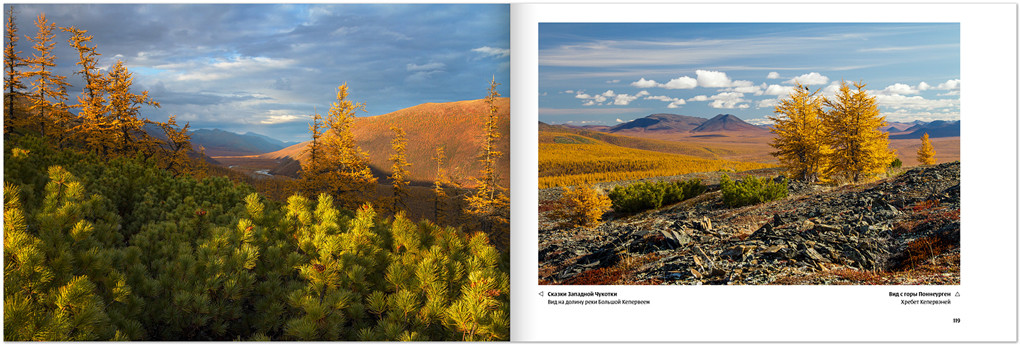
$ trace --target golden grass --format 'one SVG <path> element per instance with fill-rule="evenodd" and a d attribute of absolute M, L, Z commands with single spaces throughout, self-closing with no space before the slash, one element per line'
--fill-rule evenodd
<path fill-rule="evenodd" d="M 539 187 L 543 188 L 625 180 L 631 180 L 659 176 L 670 176 L 698 172 L 725 170 L 740 171 L 771 167 L 772 165 L 760 163 L 709 159 L 685 155 L 667 153 L 623 147 L 611 144 L 592 138 L 574 134 L 550 132 L 539 132 Z"/>

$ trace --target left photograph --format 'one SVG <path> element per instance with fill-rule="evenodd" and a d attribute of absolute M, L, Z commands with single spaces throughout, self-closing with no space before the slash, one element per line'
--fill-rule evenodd
<path fill-rule="evenodd" d="M 4 187 L 4 341 L 146 340 L 151 341 L 232 340 L 467 341 L 509 340 L 510 306 L 510 5 L 324 4 L 5 4 L 4 9 L 3 173 Z"/>

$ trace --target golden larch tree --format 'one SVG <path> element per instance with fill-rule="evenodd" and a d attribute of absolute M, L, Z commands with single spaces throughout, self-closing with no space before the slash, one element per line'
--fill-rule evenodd
<path fill-rule="evenodd" d="M 864 83 L 852 83 L 856 90 L 852 90 L 846 82 L 842 80 L 840 88 L 833 99 L 826 98 L 823 103 L 830 109 L 822 114 L 823 122 L 831 141 L 832 152 L 829 156 L 829 163 L 828 175 L 841 177 L 854 183 L 865 181 L 885 171 L 895 156 L 895 151 L 889 149 L 888 133 L 878 129 L 886 124 L 885 117 L 880 114 L 875 97 L 867 94 Z"/>
<path fill-rule="evenodd" d="M 496 148 L 496 142 L 500 135 L 498 128 L 498 115 L 499 109 L 495 102 L 500 95 L 496 89 L 499 84 L 493 79 L 490 84 L 488 95 L 485 102 L 488 106 L 489 112 L 483 129 L 482 144 L 480 149 L 479 160 L 482 166 L 478 177 L 474 178 L 476 185 L 475 190 L 466 199 L 468 203 L 467 213 L 480 216 L 487 221 L 490 228 L 494 224 L 505 224 L 509 222 L 509 198 L 506 194 L 506 188 L 499 186 L 496 168 L 497 160 L 503 153 Z"/>
<path fill-rule="evenodd" d="M 16 95 L 21 95 L 26 88 L 22 80 L 26 76 L 18 69 L 25 66 L 25 59 L 20 56 L 22 52 L 17 50 L 17 42 L 19 38 L 15 21 L 14 5 L 8 8 L 6 27 L 5 25 L 4 58 L 4 89 L 7 93 L 4 98 L 5 100 L 5 117 L 4 126 L 6 133 L 19 121 L 15 119 L 14 102 Z"/>
<path fill-rule="evenodd" d="M 309 127 L 309 131 L 312 137 L 312 141 L 306 146 L 305 151 L 308 155 L 308 159 L 301 163 L 299 189 L 310 198 L 318 197 L 317 195 L 324 192 L 328 192 L 323 182 L 325 167 L 323 160 L 322 138 L 325 128 L 321 115 L 314 111 L 313 114 L 313 120 Z"/>
<path fill-rule="evenodd" d="M 446 220 L 445 209 L 444 205 L 448 197 L 444 187 L 448 182 L 446 170 L 443 165 L 446 158 L 444 147 L 437 147 L 434 154 L 433 159 L 436 163 L 436 172 L 433 191 L 434 193 L 434 219 L 436 224 L 444 224 Z"/>
<path fill-rule="evenodd" d="M 369 198 L 367 194 L 373 192 L 377 182 L 368 164 L 368 155 L 358 147 L 353 134 L 353 124 L 355 117 L 355 112 L 359 109 L 364 110 L 364 104 L 347 100 L 348 94 L 348 87 L 345 83 L 338 87 L 337 101 L 333 103 L 325 121 L 327 131 L 323 138 L 323 161 L 326 168 L 324 172 L 325 180 L 336 200 L 347 207 L 353 209 Z"/>
<path fill-rule="evenodd" d="M 65 27 L 61 29 L 71 34 L 68 40 L 69 44 L 78 54 L 79 60 L 76 64 L 81 67 L 74 73 L 82 76 L 84 83 L 81 95 L 78 96 L 78 104 L 74 106 L 80 109 L 79 115 L 80 119 L 79 123 L 73 127 L 71 131 L 77 142 L 85 142 L 88 149 L 105 154 L 115 140 L 112 128 L 106 116 L 107 110 L 106 92 L 108 88 L 109 78 L 97 67 L 99 54 L 96 50 L 96 46 L 88 46 L 93 37 L 87 34 L 87 30 L 81 30 L 74 27 Z"/>
<path fill-rule="evenodd" d="M 388 159 L 392 164 L 391 168 L 392 172 L 390 178 L 393 192 L 392 209 L 395 214 L 400 209 L 406 209 L 406 204 L 405 199 L 408 195 L 408 189 L 409 181 L 407 181 L 407 168 L 412 165 L 406 161 L 406 147 L 407 143 L 404 130 L 396 126 L 390 126 L 394 136 L 391 142 L 393 152 Z"/>
<path fill-rule="evenodd" d="M 55 32 L 56 24 L 49 23 L 44 13 L 40 13 L 36 20 L 38 31 L 36 36 L 29 39 L 34 43 L 33 48 L 38 52 L 26 61 L 29 71 L 25 73 L 25 77 L 32 78 L 32 104 L 29 110 L 37 114 L 34 122 L 38 123 L 39 132 L 46 136 L 48 127 L 53 127 L 52 113 L 66 112 L 66 103 L 67 98 L 66 87 L 69 86 L 64 77 L 53 73 L 53 69 L 56 65 L 53 53 Z"/>
<path fill-rule="evenodd" d="M 139 118 L 140 105 L 148 105 L 158 108 L 160 104 L 148 97 L 148 91 L 144 91 L 140 94 L 135 94 L 130 91 L 133 81 L 132 73 L 124 66 L 122 61 L 118 61 L 110 70 L 108 76 L 109 80 L 107 91 L 109 95 L 109 117 L 108 121 L 112 127 L 114 140 L 113 144 L 115 148 L 125 154 L 130 154 L 140 149 L 144 140 L 136 140 L 137 137 L 146 135 L 142 128 L 144 124 L 143 120 Z"/>
<path fill-rule="evenodd" d="M 771 131 L 777 135 L 770 144 L 776 150 L 770 154 L 777 157 L 782 165 L 791 177 L 811 183 L 818 181 L 823 178 L 823 173 L 827 167 L 827 159 L 831 152 L 828 141 L 828 137 L 822 122 L 822 98 L 817 96 L 818 90 L 811 92 L 807 88 L 798 83 L 787 99 L 782 99 L 774 112 L 778 115 L 767 117 L 775 123 Z"/>
<path fill-rule="evenodd" d="M 926 131 L 921 138 L 921 146 L 917 152 L 917 158 L 919 162 L 923 165 L 932 165 L 936 163 L 935 157 L 936 152 L 929 138 L 929 135 Z"/>
<path fill-rule="evenodd" d="M 149 122 L 158 125 L 166 137 L 165 142 L 149 147 L 153 150 L 158 162 L 162 163 L 161 168 L 169 171 L 176 176 L 187 175 L 193 175 L 202 169 L 198 160 L 194 160 L 189 157 L 193 150 L 188 131 L 190 123 L 186 123 L 182 128 L 178 126 L 175 115 L 170 115 L 169 119 L 165 122 Z"/>

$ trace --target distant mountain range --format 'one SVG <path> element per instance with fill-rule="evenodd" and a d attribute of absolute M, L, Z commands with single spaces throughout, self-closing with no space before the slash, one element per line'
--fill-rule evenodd
<path fill-rule="evenodd" d="M 899 133 L 890 133 L 890 139 L 917 139 L 922 137 L 926 132 L 930 138 L 960 137 L 960 121 L 949 121 L 937 120 L 927 123 L 923 122 L 919 122 Z"/>
<path fill-rule="evenodd" d="M 718 132 L 734 132 L 750 134 L 763 134 L 769 131 L 772 125 L 762 125 L 758 126 L 750 124 L 733 115 L 727 114 L 720 114 L 708 119 L 700 117 L 674 114 L 657 113 L 613 126 L 599 126 L 595 125 L 581 126 L 564 125 L 565 127 L 627 135 L 687 133 Z M 910 122 L 900 122 L 888 121 L 886 126 L 879 128 L 891 134 L 889 139 L 912 139 L 919 138 L 926 132 L 933 138 L 960 136 L 960 121 L 936 121 L 928 122 L 917 120 Z"/>
<path fill-rule="evenodd" d="M 762 132 L 768 130 L 750 124 L 733 115 L 727 114 L 720 114 L 710 119 L 683 115 L 659 113 L 640 118 L 605 129 L 606 132 L 622 134 L 640 132 L 670 133 L 688 132 L 692 133 L 730 131 L 743 132 Z"/>
<path fill-rule="evenodd" d="M 251 132 L 240 134 L 218 129 L 199 129 L 190 132 L 193 146 L 197 148 L 204 147 L 207 155 L 214 156 L 233 156 L 254 155 L 276 151 L 295 144 L 294 142 L 286 142 L 255 133 Z"/>
<path fill-rule="evenodd" d="M 286 142 L 252 132 L 242 134 L 216 129 L 189 130 L 192 145 L 196 151 L 204 147 L 206 156 L 239 156 L 254 155 L 276 151 L 298 143 L 296 142 Z M 148 134 L 160 140 L 167 140 L 164 134 L 157 125 L 147 124 L 143 128 Z"/>

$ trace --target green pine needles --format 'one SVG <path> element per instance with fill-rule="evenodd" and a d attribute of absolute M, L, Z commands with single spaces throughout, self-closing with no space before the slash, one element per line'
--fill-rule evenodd
<path fill-rule="evenodd" d="M 141 158 L 116 158 L 106 163 L 92 154 L 58 150 L 38 138 L 27 136 L 6 143 L 4 155 L 4 340 L 23 340 L 507 340 L 509 336 L 509 281 L 507 257 L 493 247 L 484 233 L 465 234 L 456 228 L 408 220 L 403 214 L 381 219 L 368 203 L 353 211 L 341 209 L 328 194 L 311 199 L 295 195 L 279 204 L 255 194 L 250 186 L 219 178 L 176 177 Z"/>
<path fill-rule="evenodd" d="M 724 204 L 730 207 L 737 207 L 762 203 L 785 198 L 788 194 L 788 186 L 787 181 L 777 182 L 767 177 L 757 178 L 753 176 L 747 176 L 737 181 L 731 180 L 729 176 L 724 174 L 720 180 L 720 187 Z"/>
<path fill-rule="evenodd" d="M 690 179 L 692 180 L 667 182 L 663 181 L 657 182 L 642 182 L 624 186 L 616 186 L 608 195 L 612 201 L 613 209 L 619 212 L 637 212 L 650 209 L 655 209 L 695 197 L 706 191 L 707 187 L 701 184 L 700 179 Z"/>

